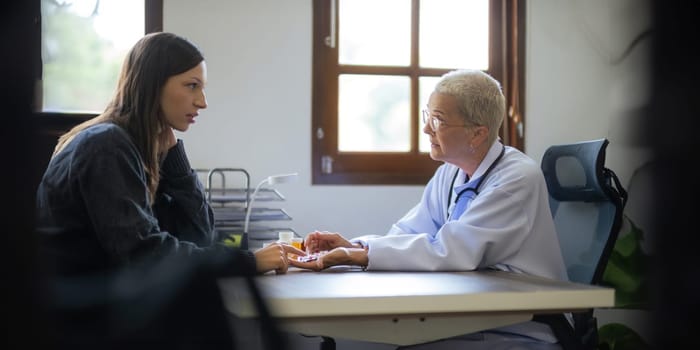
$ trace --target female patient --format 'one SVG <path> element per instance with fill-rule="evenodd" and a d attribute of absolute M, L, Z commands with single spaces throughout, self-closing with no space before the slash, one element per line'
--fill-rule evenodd
<path fill-rule="evenodd" d="M 124 62 L 115 95 L 102 114 L 75 127 L 60 138 L 37 191 L 37 228 L 49 259 L 59 275 L 82 274 L 126 266 L 146 258 L 155 259 L 176 254 L 186 256 L 202 256 L 208 254 L 227 257 L 226 274 L 254 274 L 273 270 L 283 274 L 288 268 L 287 252 L 304 254 L 290 246 L 275 244 L 253 253 L 226 248 L 216 243 L 212 211 L 205 199 L 202 186 L 190 165 L 181 140 L 176 139 L 174 130 L 184 132 L 197 121 L 199 111 L 207 107 L 204 90 L 207 79 L 205 60 L 197 47 L 186 39 L 170 33 L 155 33 L 144 36 L 130 51 Z"/>

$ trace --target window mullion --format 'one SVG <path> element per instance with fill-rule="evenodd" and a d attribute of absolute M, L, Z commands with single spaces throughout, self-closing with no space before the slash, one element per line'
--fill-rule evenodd
<path fill-rule="evenodd" d="M 410 111 L 409 115 L 410 119 L 410 154 L 419 155 L 419 133 L 420 133 L 418 112 L 420 103 L 419 98 L 419 36 L 420 0 L 412 0 L 411 39 L 411 56 L 410 93 Z"/>

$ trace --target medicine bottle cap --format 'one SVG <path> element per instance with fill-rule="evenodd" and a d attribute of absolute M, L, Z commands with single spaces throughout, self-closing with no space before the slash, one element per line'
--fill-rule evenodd
<path fill-rule="evenodd" d="M 291 231 L 280 231 L 278 234 L 278 241 L 286 243 L 291 244 L 291 241 L 294 236 L 294 233 Z"/>

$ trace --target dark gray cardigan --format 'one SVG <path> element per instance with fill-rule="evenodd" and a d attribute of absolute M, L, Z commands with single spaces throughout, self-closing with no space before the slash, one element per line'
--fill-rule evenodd
<path fill-rule="evenodd" d="M 186 257 L 216 257 L 223 274 L 255 274 L 255 256 L 248 251 L 232 250 L 216 243 L 212 211 L 205 198 L 203 188 L 195 172 L 190 166 L 181 139 L 168 153 L 162 163 L 160 182 L 154 204 L 149 199 L 147 180 L 141 155 L 125 130 L 111 122 L 93 126 L 81 132 L 59 153 L 52 158 L 38 187 L 36 225 L 41 247 L 40 254 L 58 275 L 86 274 L 127 266 L 143 259 L 160 259 L 166 256 L 179 255 Z"/>

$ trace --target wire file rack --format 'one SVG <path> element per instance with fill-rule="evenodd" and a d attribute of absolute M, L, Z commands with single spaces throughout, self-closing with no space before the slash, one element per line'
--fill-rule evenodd
<path fill-rule="evenodd" d="M 204 183 L 206 198 L 213 210 L 216 230 L 220 238 L 226 238 L 233 234 L 243 234 L 246 211 L 253 201 L 252 197 L 253 192 L 250 185 L 250 174 L 244 168 L 213 168 L 211 169 L 196 169 Z M 281 202 L 287 200 L 278 190 L 270 188 L 260 188 L 255 195 L 254 201 L 255 205 L 251 210 L 247 235 L 247 249 L 261 248 L 264 242 L 277 240 L 279 231 L 290 231 L 297 235 L 293 228 L 280 222 L 290 222 L 293 218 L 282 208 L 273 206 L 273 202 Z"/>

